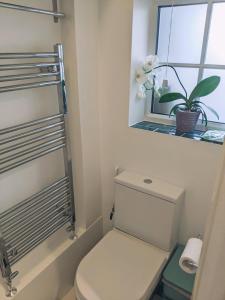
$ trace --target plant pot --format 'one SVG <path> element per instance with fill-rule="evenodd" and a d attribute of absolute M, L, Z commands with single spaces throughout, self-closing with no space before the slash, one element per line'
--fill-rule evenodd
<path fill-rule="evenodd" d="M 181 132 L 185 132 L 185 133 L 194 131 L 195 128 L 200 115 L 200 112 L 181 111 L 177 111 L 176 116 L 176 127 L 177 131 Z"/>

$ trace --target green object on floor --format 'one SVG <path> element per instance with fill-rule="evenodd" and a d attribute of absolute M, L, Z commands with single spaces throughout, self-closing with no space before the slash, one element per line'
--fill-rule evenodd
<path fill-rule="evenodd" d="M 180 267 L 179 264 L 179 260 L 181 256 L 185 246 L 179 245 L 173 254 L 163 273 L 162 284 L 163 297 L 165 297 L 172 300 L 185 300 L 190 299 L 193 289 L 195 277 L 195 274 L 188 274 L 183 271 Z"/>

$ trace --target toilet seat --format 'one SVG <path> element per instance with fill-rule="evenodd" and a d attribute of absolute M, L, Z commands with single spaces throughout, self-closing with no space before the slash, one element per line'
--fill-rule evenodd
<path fill-rule="evenodd" d="M 150 296 L 157 284 L 162 270 L 170 254 L 145 242 L 120 231 L 114 228 L 95 246 L 81 262 L 76 273 L 75 284 L 76 295 L 78 300 L 147 300 Z"/>

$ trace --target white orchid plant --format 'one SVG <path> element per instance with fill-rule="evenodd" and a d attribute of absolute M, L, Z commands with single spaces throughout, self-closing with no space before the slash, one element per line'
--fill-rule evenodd
<path fill-rule="evenodd" d="M 189 96 L 176 70 L 173 66 L 167 64 L 159 65 L 159 58 L 155 55 L 149 55 L 146 59 L 143 65 L 137 69 L 136 74 L 136 79 L 138 86 L 137 98 L 144 99 L 147 97 L 147 91 L 154 90 L 158 94 L 159 98 L 159 103 L 165 103 L 180 100 L 183 102 L 174 105 L 171 110 L 169 115 L 174 114 L 179 110 L 184 111 L 195 112 L 199 112 L 202 116 L 202 121 L 207 125 L 208 120 L 204 108 L 206 108 L 212 113 L 219 119 L 218 113 L 212 108 L 200 101 L 199 99 L 208 95 L 212 93 L 218 86 L 220 82 L 220 76 L 211 76 L 200 81 L 193 90 Z M 163 67 L 170 68 L 174 71 L 178 81 L 184 92 L 182 95 L 180 92 L 169 92 L 162 89 L 160 90 L 157 80 L 158 71 Z"/>

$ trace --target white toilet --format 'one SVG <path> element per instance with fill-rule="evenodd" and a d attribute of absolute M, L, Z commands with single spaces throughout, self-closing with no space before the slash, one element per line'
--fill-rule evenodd
<path fill-rule="evenodd" d="M 177 235 L 179 224 L 179 213 L 181 201 L 184 195 L 184 190 L 180 188 L 159 180 L 147 178 L 130 172 L 124 171 L 115 178 L 115 204 L 114 227 L 83 259 L 78 268 L 75 279 L 75 291 L 77 300 L 149 300 L 151 295 L 159 280 L 162 271 L 168 259 L 170 254 L 177 242 Z"/>

